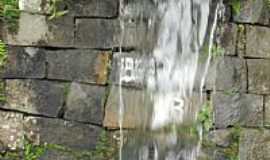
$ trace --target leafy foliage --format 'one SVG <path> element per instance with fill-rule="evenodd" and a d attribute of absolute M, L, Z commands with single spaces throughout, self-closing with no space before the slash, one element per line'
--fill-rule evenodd
<path fill-rule="evenodd" d="M 198 115 L 198 120 L 199 122 L 202 126 L 204 132 L 209 132 L 212 127 L 213 129 L 213 108 L 210 102 L 208 102 L 204 104 L 201 110 Z"/>
<path fill-rule="evenodd" d="M 239 0 L 230 0 L 230 5 L 232 6 L 233 14 L 237 15 L 240 14 L 241 8 L 241 1 Z"/>
<path fill-rule="evenodd" d="M 34 145 L 28 142 L 25 142 L 24 149 L 24 159 L 27 160 L 36 160 L 43 155 L 46 150 L 46 146 L 44 145 L 43 147 L 42 145 L 40 146 Z"/>
<path fill-rule="evenodd" d="M 65 1 L 63 0 L 50 0 L 50 6 L 49 11 L 51 15 L 50 14 L 49 20 L 50 20 L 61 17 L 65 15 L 70 11 L 66 10 L 59 10 L 59 5 Z"/>
<path fill-rule="evenodd" d="M 8 29 L 11 31 L 16 31 L 18 23 L 18 21 L 20 14 L 18 3 L 18 0 L 1 0 L 0 3 L 0 19 L 8 24 Z"/>

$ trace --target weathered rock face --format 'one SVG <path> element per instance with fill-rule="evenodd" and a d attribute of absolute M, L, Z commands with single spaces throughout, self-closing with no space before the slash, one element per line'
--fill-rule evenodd
<path fill-rule="evenodd" d="M 49 21 L 47 21 L 47 17 L 42 15 L 32 14 L 21 12 L 20 17 L 18 25 L 18 32 L 16 33 L 11 33 L 7 31 L 5 32 L 6 34 L 5 38 L 7 43 L 9 44 L 16 45 L 31 46 L 35 45 L 48 46 L 56 46 L 54 47 L 60 46 L 64 47 L 73 46 L 74 29 L 73 26 L 73 18 L 71 17 L 64 17 L 60 19 L 56 19 Z M 32 24 L 34 23 L 35 25 Z"/>
<path fill-rule="evenodd" d="M 147 109 L 141 107 L 147 106 L 146 103 L 149 103 L 145 97 L 146 96 L 144 92 L 145 91 L 139 90 L 122 88 L 123 111 L 123 128 L 132 128 L 140 126 L 143 126 L 147 121 L 146 117 L 148 117 L 150 112 L 146 112 Z M 113 86 L 111 89 L 107 102 L 106 106 L 104 122 L 104 126 L 110 128 L 119 128 L 119 118 L 120 120 L 119 111 L 120 104 L 119 101 L 119 89 L 117 86 Z"/>
<path fill-rule="evenodd" d="M 249 88 L 248 87 L 249 92 L 253 93 L 264 94 L 270 93 L 270 82 L 269 84 L 270 78 L 270 72 L 269 68 L 270 66 L 270 62 L 269 60 L 257 59 L 249 59 L 248 61 L 247 59 L 248 71 L 248 80 L 249 80 L 248 84 Z"/>
<path fill-rule="evenodd" d="M 248 94 L 230 93 L 225 94 L 225 93 L 218 92 L 213 95 L 213 104 L 215 111 L 215 119 L 215 126 L 218 128 L 225 128 L 231 126 L 237 125 L 239 124 L 243 126 L 259 127 L 263 126 L 263 97 L 261 96 Z"/>
<path fill-rule="evenodd" d="M 45 60 L 46 60 L 44 51 L 41 49 L 29 47 L 24 48 L 20 47 L 9 47 L 8 52 L 8 64 L 7 64 L 3 73 L 3 78 L 44 78 L 45 76 L 46 69 L 45 68 Z"/>
<path fill-rule="evenodd" d="M 22 149 L 24 144 L 23 145 L 24 142 L 23 137 L 24 139 L 23 125 L 22 120 L 23 122 L 23 116 L 22 114 L 12 113 L 8 112 L 0 111 L 0 146 L 2 146 L 0 152 L 7 149 L 12 150 Z"/>
<path fill-rule="evenodd" d="M 247 27 L 247 33 L 246 38 L 247 36 L 246 45 L 246 56 L 250 57 L 265 58 L 270 58 L 270 28 L 264 27 Z"/>
<path fill-rule="evenodd" d="M 119 1 L 117 0 L 89 0 L 91 1 L 83 0 L 69 0 L 68 2 L 70 3 L 69 8 L 71 8 L 70 14 L 74 14 L 75 16 L 84 17 L 104 17 L 108 18 L 117 17 L 118 15 L 118 11 Z"/>
<path fill-rule="evenodd" d="M 66 119 L 73 120 L 81 122 L 85 122 L 97 124 L 102 124 L 103 120 L 104 108 L 105 97 L 106 93 L 105 91 L 105 87 L 97 86 L 92 86 L 75 83 L 72 83 L 67 98 L 66 111 L 64 117 Z"/>
<path fill-rule="evenodd" d="M 222 30 L 220 43 L 220 47 L 222 47 L 223 48 L 225 52 L 224 54 L 227 55 L 236 55 L 236 51 L 237 37 L 237 33 L 238 29 L 236 24 L 231 23 L 229 24 L 224 24 L 226 25 L 222 26 Z"/>
<path fill-rule="evenodd" d="M 37 144 L 42 144 L 44 143 L 61 145 L 70 148 L 83 151 L 84 150 L 94 149 L 97 142 L 98 137 L 101 131 L 101 129 L 90 125 L 86 125 L 73 122 L 70 122 L 58 119 L 39 118 L 35 117 L 26 117 L 25 120 L 24 129 L 26 132 L 28 140 L 29 139 Z"/>
<path fill-rule="evenodd" d="M 268 160 L 270 157 L 269 151 L 270 147 L 270 131 L 262 129 L 263 130 L 249 129 L 245 129 L 241 135 L 240 142 L 240 159 L 243 160 Z"/>
<path fill-rule="evenodd" d="M 265 99 L 265 111 L 264 115 L 265 119 L 265 126 L 268 126 L 269 128 L 270 124 L 270 97 L 268 96 L 266 96 Z"/>
<path fill-rule="evenodd" d="M 233 19 L 235 22 L 246 23 L 250 23 L 254 24 L 255 23 L 257 24 L 270 25 L 270 21 L 269 19 L 270 13 L 269 6 L 269 2 L 264 0 L 255 0 L 257 1 L 251 0 L 245 0 L 243 1 L 239 1 L 240 5 L 240 12 L 238 13 L 234 13 Z"/>
<path fill-rule="evenodd" d="M 85 50 L 77 50 L 65 50 L 51 51 L 47 51 L 48 71 L 48 78 L 50 79 L 71 80 L 81 82 L 92 83 L 105 84 L 107 80 L 108 68 L 109 62 L 110 52 L 103 51 Z"/>
<path fill-rule="evenodd" d="M 28 0 L 19 0 L 19 9 L 22 11 L 33 13 L 46 14 L 50 13 L 49 12 L 49 0 L 34 0 L 36 1 Z"/>
<path fill-rule="evenodd" d="M 244 60 L 232 57 L 223 57 L 225 58 L 221 59 L 217 66 L 216 72 L 218 73 L 216 76 L 215 84 L 216 88 L 216 90 L 235 91 L 239 91 L 243 92 L 246 91 L 247 85 L 247 72 L 245 62 Z"/>
<path fill-rule="evenodd" d="M 13 110 L 16 110 L 33 114 L 43 115 L 52 117 L 56 117 L 63 104 L 64 100 L 64 95 L 65 89 L 63 84 L 57 83 L 52 83 L 47 81 L 33 80 L 7 80 L 6 83 L 7 100 L 7 104 L 2 107 Z"/>
<path fill-rule="evenodd" d="M 111 48 L 120 44 L 119 39 L 118 39 L 120 31 L 119 29 L 120 23 L 118 20 L 92 19 L 77 19 L 76 22 L 76 37 L 75 44 L 78 46 L 86 48 Z M 89 34 L 84 34 L 87 33 Z"/>

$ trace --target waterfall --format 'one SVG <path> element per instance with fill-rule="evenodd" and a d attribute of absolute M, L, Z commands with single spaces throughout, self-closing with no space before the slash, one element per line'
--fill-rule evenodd
<path fill-rule="evenodd" d="M 211 0 L 152 0 L 156 10 L 149 18 L 147 23 L 149 34 L 143 36 L 149 36 L 156 39 L 152 41 L 152 48 L 141 45 L 143 51 L 139 62 L 130 61 L 127 59 L 121 59 L 120 64 L 119 93 L 119 113 L 120 141 L 119 160 L 196 160 L 199 154 L 201 146 L 202 131 L 200 126 L 194 126 L 196 118 L 202 104 L 203 87 L 204 85 L 211 59 L 212 42 L 216 25 L 218 7 L 216 7 L 214 19 L 210 25 L 209 19 Z M 150 111 L 146 108 L 151 108 L 151 113 L 147 113 L 147 125 L 137 127 L 136 135 L 132 134 L 128 143 L 124 145 L 123 138 L 123 119 L 125 107 L 123 101 L 122 84 L 131 79 L 139 80 L 143 87 L 146 99 L 151 103 L 144 103 L 149 106 L 139 106 L 145 109 L 145 113 Z M 202 48 L 208 43 L 208 49 L 206 61 L 202 63 L 199 61 Z M 125 21 L 121 20 L 121 27 L 122 31 L 120 43 L 120 54 L 122 54 L 122 47 L 125 31 Z M 124 74 L 127 66 L 131 67 L 134 73 L 131 78 Z M 123 4 L 125 2 L 121 2 L 120 9 L 120 14 L 126 14 Z M 199 102 L 193 102 L 198 96 Z"/>

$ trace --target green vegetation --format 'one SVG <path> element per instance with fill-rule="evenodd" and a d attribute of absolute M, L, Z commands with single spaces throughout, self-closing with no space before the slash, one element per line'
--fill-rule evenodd
<path fill-rule="evenodd" d="M 7 48 L 5 44 L 0 40 L 0 72 L 2 72 L 2 70 L 3 70 L 7 60 Z M 0 84 L 0 102 L 5 102 L 6 99 L 4 89 L 5 91 L 5 86 L 3 81 L 1 79 Z"/>
<path fill-rule="evenodd" d="M 60 10 L 59 6 L 63 3 L 64 3 L 64 0 L 50 0 L 50 6 L 49 10 L 50 14 L 49 20 L 50 20 L 61 17 L 68 13 L 70 11 L 66 10 Z"/>
<path fill-rule="evenodd" d="M 23 156 L 25 160 L 36 160 L 44 154 L 46 150 L 46 146 L 45 145 L 43 146 L 37 146 L 32 144 L 27 141 L 26 141 L 24 145 L 24 152 Z"/>
<path fill-rule="evenodd" d="M 204 132 L 207 133 L 213 128 L 213 107 L 211 103 L 211 101 L 210 103 L 209 101 L 205 103 L 202 108 L 198 115 L 198 121 L 199 123 L 202 127 Z"/>
<path fill-rule="evenodd" d="M 225 149 L 224 148 L 224 153 L 226 157 L 230 160 L 239 160 L 239 146 L 240 138 L 241 128 L 240 126 L 236 126 L 232 128 L 231 134 L 230 136 L 231 142 L 230 146 Z"/>
<path fill-rule="evenodd" d="M 214 45 L 212 48 L 212 54 L 213 58 L 216 58 L 224 55 L 225 51 L 226 50 L 219 45 Z"/>
<path fill-rule="evenodd" d="M 241 8 L 241 0 L 230 0 L 229 3 L 232 7 L 233 14 L 237 15 L 240 14 Z"/>
<path fill-rule="evenodd" d="M 18 27 L 18 21 L 20 14 L 18 3 L 18 0 L 1 0 L 0 3 L 0 19 L 7 24 L 8 29 L 13 32 L 16 32 Z"/>
<path fill-rule="evenodd" d="M 4 65 L 5 66 L 7 58 L 7 48 L 5 44 L 0 40 L 0 70 L 3 69 Z"/>

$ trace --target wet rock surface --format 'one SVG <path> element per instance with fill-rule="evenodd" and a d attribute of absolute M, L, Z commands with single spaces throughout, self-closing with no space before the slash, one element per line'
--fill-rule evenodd
<path fill-rule="evenodd" d="M 109 57 L 111 52 L 105 51 L 84 50 L 82 49 L 78 50 L 76 49 L 72 50 L 73 49 L 69 50 L 47 51 L 48 73 L 48 79 L 54 79 L 74 81 L 82 82 L 91 83 L 105 84 L 107 80 L 108 69 Z"/>
<path fill-rule="evenodd" d="M 231 126 L 237 125 L 239 124 L 243 126 L 256 127 L 262 127 L 263 125 L 263 97 L 261 96 L 248 94 L 230 93 L 226 93 L 218 92 L 213 95 L 213 104 L 215 111 L 214 110 L 215 120 L 215 126 L 218 128 L 225 128 Z"/>
<path fill-rule="evenodd" d="M 67 100 L 66 109 L 64 117 L 66 119 L 73 120 L 81 122 L 85 122 L 97 124 L 102 125 L 103 119 L 104 108 L 105 98 L 106 90 L 105 92 L 105 87 L 97 86 L 92 86 L 81 84 L 76 83 L 72 83 L 70 89 L 70 90 L 67 96 Z"/>
<path fill-rule="evenodd" d="M 86 151 L 92 149 L 94 149 L 97 142 L 98 137 L 101 131 L 102 130 L 98 127 L 78 123 L 74 122 L 70 122 L 58 119 L 41 118 L 35 117 L 25 117 L 24 128 L 27 138 L 34 142 L 36 144 L 45 144 L 43 143 L 61 145 L 69 148 L 82 151 Z"/>
<path fill-rule="evenodd" d="M 58 113 L 63 105 L 64 99 L 64 85 L 59 83 L 52 83 L 47 81 L 33 80 L 8 80 L 6 82 L 7 104 L 3 106 L 3 108 L 20 111 L 28 113 L 47 116 L 52 117 L 57 117 Z"/>

